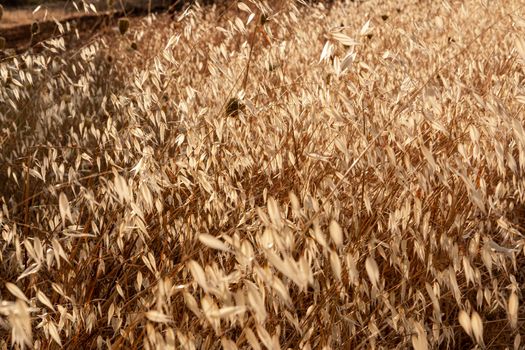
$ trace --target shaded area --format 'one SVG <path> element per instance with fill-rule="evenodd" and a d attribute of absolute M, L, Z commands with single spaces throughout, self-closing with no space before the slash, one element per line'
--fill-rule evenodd
<path fill-rule="evenodd" d="M 59 24 L 65 26 L 67 22 L 73 28 L 78 29 L 81 38 L 89 37 L 103 25 L 112 24 L 122 13 L 107 13 L 103 14 L 90 14 L 73 16 L 61 21 L 56 21 L 50 20 L 38 23 L 38 28 L 35 33 L 34 24 L 26 24 L 10 28 L 0 29 L 0 36 L 7 38 L 6 45 L 6 49 L 14 49 L 17 54 L 32 47 L 38 48 L 37 44 L 43 41 L 61 34 L 59 28 Z M 72 31 L 64 34 L 66 38 L 70 38 L 74 35 Z"/>
<path fill-rule="evenodd" d="M 81 13 L 70 3 L 46 4 L 39 12 L 49 11 L 51 14 L 47 16 L 42 15 L 43 21 L 32 14 L 34 7 L 6 7 L 6 17 L 11 12 L 16 11 L 18 17 L 26 16 L 19 19 L 20 24 L 0 28 L 0 37 L 6 38 L 6 49 L 12 49 L 16 54 L 33 47 L 38 51 L 38 43 L 58 35 L 64 35 L 69 41 L 74 35 L 74 30 L 63 34 L 60 31 L 59 26 L 69 26 L 73 29 L 77 29 L 81 40 L 90 37 L 102 27 L 115 25 L 118 18 L 126 16 L 143 16 L 152 11 L 164 11 L 168 10 L 173 12 L 181 10 L 187 4 L 192 1 L 172 0 L 154 0 L 150 1 L 138 0 L 130 1 L 117 2 L 109 9 L 106 2 L 99 1 L 92 4 L 97 8 L 97 13 Z M 12 0 L 11 4 L 18 5 L 23 2 Z M 0 58 L 7 53 L 0 53 Z"/>

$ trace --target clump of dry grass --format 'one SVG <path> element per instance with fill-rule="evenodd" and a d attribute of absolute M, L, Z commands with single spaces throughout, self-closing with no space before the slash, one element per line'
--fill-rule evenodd
<path fill-rule="evenodd" d="M 0 344 L 24 347 L 149 348 L 415 348 L 520 347 L 524 322 L 521 288 L 524 282 L 525 134 L 523 123 L 525 43 L 524 10 L 517 1 L 481 4 L 471 1 L 404 3 L 402 8 L 397 1 L 335 2 L 329 10 L 321 4 L 247 2 L 220 7 L 192 7 L 172 21 L 162 16 L 133 23 L 125 39 L 115 31 L 71 53 L 60 38 L 47 43 L 47 51 L 2 62 L 0 68 L 0 177 L 1 185 Z"/>

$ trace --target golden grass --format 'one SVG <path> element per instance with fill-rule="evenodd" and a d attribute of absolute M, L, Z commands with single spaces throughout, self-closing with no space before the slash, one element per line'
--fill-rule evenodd
<path fill-rule="evenodd" d="M 334 3 L 333 7 L 286 2 L 270 5 L 255 1 L 227 7 L 193 7 L 173 21 L 163 16 L 131 22 L 129 31 L 121 36 L 117 29 L 76 51 L 64 50 L 62 38 L 49 42 L 44 53 L 22 56 L 1 62 L 0 119 L 0 346 L 63 348 L 312 349 L 367 348 L 521 348 L 524 325 L 521 289 L 524 283 L 525 185 L 524 71 L 525 57 L 525 9 L 519 1 L 496 2 L 464 1 L 374 1 Z"/>

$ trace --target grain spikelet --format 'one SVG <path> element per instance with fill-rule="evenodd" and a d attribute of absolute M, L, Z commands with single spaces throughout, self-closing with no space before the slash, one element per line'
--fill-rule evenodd
<path fill-rule="evenodd" d="M 224 307 L 217 310 L 215 310 L 209 313 L 209 316 L 215 318 L 224 318 L 226 317 L 238 315 L 243 313 L 247 310 L 245 306 L 230 306 L 228 307 Z"/>
<path fill-rule="evenodd" d="M 55 308 L 54 307 L 49 299 L 42 291 L 38 290 L 36 294 L 38 300 L 48 307 L 49 308 L 54 312 L 55 312 Z"/>
<path fill-rule="evenodd" d="M 334 274 L 334 275 L 338 281 L 341 281 L 341 275 L 342 269 L 340 260 L 338 255 L 335 251 L 331 251 L 330 256 L 330 262 L 332 270 Z"/>
<path fill-rule="evenodd" d="M 17 299 L 17 301 L 13 303 L 13 302 L 0 301 L 0 315 L 6 315 L 11 329 L 11 333 L 12 345 L 17 344 L 23 349 L 25 345 L 32 347 L 32 336 L 31 319 L 28 306 L 22 299 Z M 1 324 L 5 326 L 5 322 Z"/>
<path fill-rule="evenodd" d="M 195 349 L 195 345 L 193 340 L 187 335 L 183 333 L 179 330 L 177 330 L 176 333 L 177 338 L 180 344 L 182 349 L 194 350 Z"/>
<path fill-rule="evenodd" d="M 469 336 L 472 336 L 472 332 L 471 319 L 466 311 L 462 310 L 461 309 L 458 316 L 459 322 L 462 327 Z"/>
<path fill-rule="evenodd" d="M 201 313 L 199 309 L 198 304 L 194 296 L 191 294 L 185 291 L 183 294 L 184 300 L 187 307 L 198 317 L 202 314 Z"/>
<path fill-rule="evenodd" d="M 348 271 L 349 279 L 352 284 L 357 285 L 359 284 L 359 272 L 357 269 L 356 259 L 353 254 L 349 253 L 345 256 L 345 260 L 347 267 Z"/>
<path fill-rule="evenodd" d="M 355 61 L 356 57 L 356 53 L 351 51 L 352 52 L 347 53 L 347 54 L 343 59 L 341 63 L 340 68 L 341 72 L 343 72 L 350 67 L 353 62 Z"/>
<path fill-rule="evenodd" d="M 205 273 L 203 269 L 199 263 L 193 260 L 192 260 L 188 262 L 188 266 L 192 275 L 194 279 L 202 289 L 203 289 L 206 293 L 208 289 L 208 285 Z"/>
<path fill-rule="evenodd" d="M 513 329 L 517 329 L 518 320 L 518 316 L 519 300 L 517 294 L 513 291 L 510 296 L 508 302 L 508 313 L 510 324 Z"/>
<path fill-rule="evenodd" d="M 246 331 L 246 338 L 250 346 L 255 350 L 261 350 L 261 347 L 257 338 L 257 337 L 251 328 L 246 328 L 245 333 Z"/>
<path fill-rule="evenodd" d="M 244 33 L 246 32 L 246 28 L 243 21 L 238 17 L 235 17 L 234 22 L 236 26 L 239 31 L 239 32 Z"/>
<path fill-rule="evenodd" d="M 371 19 L 367 20 L 363 26 L 360 31 L 360 35 L 362 36 L 370 34 L 371 30 L 372 32 L 372 28 L 370 20 Z"/>
<path fill-rule="evenodd" d="M 290 192 L 289 191 L 289 196 L 290 202 L 294 215 L 299 216 L 301 213 L 301 209 L 299 200 L 295 194 L 296 193 Z"/>
<path fill-rule="evenodd" d="M 110 306 L 109 306 L 107 318 L 108 318 L 107 323 L 108 327 L 109 326 L 113 317 L 115 309 L 115 304 L 113 303 L 112 302 Z"/>
<path fill-rule="evenodd" d="M 330 223 L 329 229 L 330 235 L 336 246 L 336 247 L 340 247 L 343 243 L 343 233 L 341 228 L 339 224 L 334 220 L 333 219 Z"/>
<path fill-rule="evenodd" d="M 250 8 L 244 3 L 242 2 L 238 2 L 237 5 L 240 10 L 245 12 L 250 13 L 252 12 Z"/>
<path fill-rule="evenodd" d="M 320 55 L 319 62 L 320 63 L 328 59 L 331 55 L 333 51 L 333 46 L 330 41 L 327 41 L 324 46 L 322 51 Z"/>
<path fill-rule="evenodd" d="M 237 350 L 238 348 L 235 343 L 232 340 L 225 337 L 222 337 L 221 340 L 221 344 L 223 349 L 226 350 Z"/>
<path fill-rule="evenodd" d="M 28 303 L 29 303 L 29 301 L 27 297 L 25 295 L 19 288 L 19 287 L 12 283 L 6 281 L 5 286 L 11 294 L 20 299 Z"/>
<path fill-rule="evenodd" d="M 268 331 L 262 326 L 258 324 L 256 324 L 256 330 L 259 337 L 259 338 L 265 346 L 268 350 L 272 349 L 273 350 L 273 343 L 272 338 Z"/>
<path fill-rule="evenodd" d="M 441 315 L 440 304 L 438 298 L 435 293 L 431 286 L 428 282 L 425 282 L 425 287 L 429 296 L 431 299 L 433 305 L 434 311 L 437 315 Z"/>
<path fill-rule="evenodd" d="M 201 300 L 201 307 L 206 318 L 209 323 L 213 328 L 217 332 L 220 325 L 220 319 L 210 317 L 210 315 L 218 310 L 218 305 L 210 295 L 206 294 Z"/>
<path fill-rule="evenodd" d="M 462 261 L 463 263 L 464 271 L 467 282 L 468 285 L 471 282 L 475 283 L 475 275 L 474 270 L 471 265 L 467 257 L 463 257 Z"/>
<path fill-rule="evenodd" d="M 331 33 L 331 38 L 337 41 L 345 46 L 349 47 L 354 46 L 359 44 L 357 41 L 342 33 L 338 32 L 334 33 Z"/>
<path fill-rule="evenodd" d="M 276 276 L 274 276 L 272 284 L 272 288 L 277 292 L 280 297 L 287 305 L 291 305 L 292 303 L 287 286 Z"/>
<path fill-rule="evenodd" d="M 167 315 L 159 311 L 153 310 L 151 310 L 145 313 L 145 314 L 148 320 L 159 323 L 167 323 L 171 321 L 171 318 Z"/>
<path fill-rule="evenodd" d="M 316 240 L 322 247 L 326 249 L 328 246 L 323 233 L 322 233 L 320 225 L 318 221 L 319 220 L 315 220 L 313 224 L 313 235 Z"/>
<path fill-rule="evenodd" d="M 33 263 L 25 270 L 22 273 L 16 280 L 17 282 L 30 275 L 37 273 L 41 269 L 42 265 L 43 264 L 38 263 Z"/>
<path fill-rule="evenodd" d="M 62 246 L 56 238 L 53 238 L 51 242 L 53 247 L 53 251 L 54 255 L 59 267 L 60 267 L 60 257 L 67 262 L 69 262 L 68 259 L 68 258 Z"/>
<path fill-rule="evenodd" d="M 213 249 L 224 251 L 229 251 L 229 249 L 226 244 L 221 241 L 215 237 L 211 235 L 207 234 L 200 234 L 198 238 L 205 245 Z"/>
<path fill-rule="evenodd" d="M 70 207 L 68 199 L 66 195 L 62 192 L 61 192 L 59 196 L 59 208 L 61 219 L 63 224 L 66 225 L 66 220 L 65 222 L 66 217 L 71 221 L 72 221 Z"/>
<path fill-rule="evenodd" d="M 272 197 L 270 196 L 267 201 L 268 211 L 269 216 L 272 223 L 274 225 L 278 228 L 282 228 L 282 221 L 279 207 L 276 200 Z"/>
<path fill-rule="evenodd" d="M 475 311 L 474 310 L 471 316 L 471 320 L 472 333 L 474 338 L 479 345 L 483 345 L 483 325 L 482 320 L 479 314 Z"/>
<path fill-rule="evenodd" d="M 136 282 L 137 290 L 141 290 L 142 287 L 143 277 L 142 273 L 139 271 L 138 270 L 136 278 Z"/>
<path fill-rule="evenodd" d="M 428 350 L 428 341 L 426 332 L 422 324 L 418 322 L 414 322 L 413 325 L 415 329 L 415 333 L 412 337 L 412 344 L 414 348 L 414 350 Z"/>
<path fill-rule="evenodd" d="M 278 255 L 271 251 L 266 251 L 266 255 L 270 263 L 278 270 L 295 283 L 301 288 L 305 288 L 309 282 L 310 276 L 309 271 L 306 260 L 300 260 L 299 263 L 295 262 L 292 258 L 288 258 L 285 260 L 281 259 Z"/>
<path fill-rule="evenodd" d="M 61 347 L 62 347 L 62 344 L 58 330 L 54 322 L 52 321 L 50 321 L 47 325 L 49 333 L 54 341 Z"/>
<path fill-rule="evenodd" d="M 248 291 L 247 296 L 249 305 L 253 308 L 256 319 L 261 323 L 267 318 L 267 312 L 265 307 L 263 298 L 257 287 L 252 283 L 247 283 Z"/>
<path fill-rule="evenodd" d="M 452 266 L 448 269 L 448 274 L 450 286 L 452 290 L 454 297 L 455 298 L 457 303 L 460 304 L 461 300 L 461 291 L 460 291 L 456 276 L 456 272 Z"/>
<path fill-rule="evenodd" d="M 365 262 L 365 268 L 369 278 L 374 287 L 378 288 L 379 279 L 380 277 L 378 265 L 373 257 L 368 257 Z"/>
<path fill-rule="evenodd" d="M 120 201 L 128 202 L 132 199 L 132 194 L 127 182 L 126 181 L 124 177 L 119 174 L 116 174 L 115 177 L 114 181 L 115 185 L 115 191 L 116 191 Z"/>

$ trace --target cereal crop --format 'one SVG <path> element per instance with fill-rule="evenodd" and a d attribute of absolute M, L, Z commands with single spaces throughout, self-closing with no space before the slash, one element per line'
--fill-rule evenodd
<path fill-rule="evenodd" d="M 525 320 L 522 291 L 525 281 L 525 7 L 523 1 L 446 0 L 442 1 L 388 0 L 315 2 L 242 0 L 212 5 L 195 4 L 178 13 L 126 18 L 80 45 L 72 45 L 59 33 L 39 48 L 0 60 L 0 348 L 197 349 L 521 349 L 524 345 Z"/>

